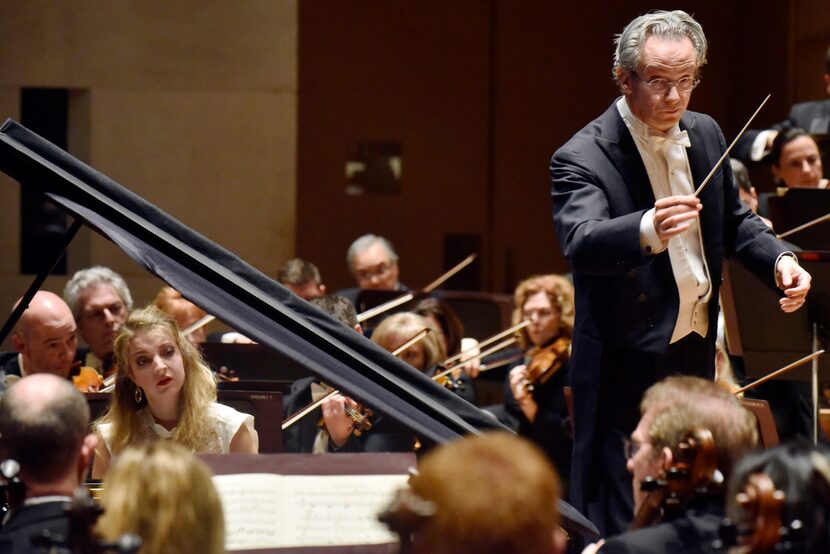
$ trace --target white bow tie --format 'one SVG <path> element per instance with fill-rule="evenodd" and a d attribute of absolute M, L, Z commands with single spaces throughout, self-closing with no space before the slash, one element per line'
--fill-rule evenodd
<path fill-rule="evenodd" d="M 683 146 L 687 148 L 691 146 L 687 131 L 679 131 L 669 136 L 650 135 L 649 138 L 652 148 L 655 151 L 668 148 L 675 145 Z"/>

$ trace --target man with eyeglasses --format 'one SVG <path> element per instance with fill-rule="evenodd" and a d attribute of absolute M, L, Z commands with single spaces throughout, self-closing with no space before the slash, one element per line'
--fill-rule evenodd
<path fill-rule="evenodd" d="M 338 295 L 345 297 L 358 307 L 358 298 L 362 290 L 387 291 L 404 291 L 409 289 L 399 281 L 398 256 L 389 240 L 381 236 L 370 234 L 366 234 L 357 238 L 349 247 L 346 258 L 349 269 L 355 280 L 358 287 L 339 291 Z"/>
<path fill-rule="evenodd" d="M 112 371 L 112 355 L 115 336 L 125 321 L 128 313 L 132 308 L 132 296 L 123 278 L 112 270 L 102 266 L 94 266 L 75 273 L 65 287 L 63 296 L 73 313 L 81 336 L 87 345 L 89 350 L 85 353 L 85 365 L 95 369 L 105 377 Z"/>
<path fill-rule="evenodd" d="M 757 421 L 753 414 L 744 408 L 736 397 L 712 381 L 690 376 L 672 376 L 650 387 L 642 399 L 640 420 L 635 430 L 620 448 L 624 452 L 631 477 L 635 512 L 645 504 L 648 492 L 641 490 L 641 485 L 647 478 L 660 479 L 687 454 L 681 452 L 680 444 L 697 429 L 709 431 L 714 442 L 715 470 L 704 477 L 707 486 L 693 488 L 681 473 L 673 486 L 684 493 L 680 495 L 680 506 L 666 512 L 661 520 L 640 529 L 621 534 L 596 547 L 603 554 L 626 553 L 680 553 L 705 552 L 716 539 L 724 516 L 725 484 L 737 462 L 756 447 L 758 440 Z M 691 463 L 693 472 L 698 469 Z"/>
<path fill-rule="evenodd" d="M 701 25 L 683 11 L 657 11 L 635 18 L 617 38 L 613 75 L 622 93 L 601 116 L 589 124 L 554 154 L 551 164 L 555 224 L 564 253 L 572 266 L 576 296 L 576 318 L 572 349 L 571 382 L 574 399 L 575 445 L 570 498 L 607 536 L 623 531 L 632 517 L 633 500 L 619 443 L 633 431 L 638 421 L 637 402 L 650 385 L 673 373 L 713 377 L 719 283 L 724 255 L 734 256 L 771 287 L 782 289 L 781 309 L 789 313 L 803 306 L 811 278 L 767 227 L 739 201 L 729 164 L 722 165 L 698 197 L 694 192 L 725 151 L 725 141 L 717 124 L 708 116 L 686 110 L 706 58 L 707 44 Z"/>

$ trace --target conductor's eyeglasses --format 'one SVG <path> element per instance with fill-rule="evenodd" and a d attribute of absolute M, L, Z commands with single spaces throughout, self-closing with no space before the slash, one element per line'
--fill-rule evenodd
<path fill-rule="evenodd" d="M 634 73 L 637 79 L 644 83 L 646 86 L 654 92 L 661 94 L 666 94 L 670 91 L 672 87 L 677 87 L 679 92 L 689 92 L 695 88 L 700 83 L 700 79 L 689 77 L 685 77 L 676 81 L 671 81 L 661 78 L 643 79 Z"/>

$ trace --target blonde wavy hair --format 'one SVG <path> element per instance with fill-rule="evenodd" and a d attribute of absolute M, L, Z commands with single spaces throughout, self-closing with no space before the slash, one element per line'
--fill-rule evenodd
<path fill-rule="evenodd" d="M 392 315 L 383 320 L 372 332 L 371 340 L 387 350 L 391 351 L 414 336 L 424 328 L 428 328 L 432 330 L 419 342 L 424 346 L 425 359 L 425 366 L 417 369 L 424 371 L 436 364 L 443 362 L 447 355 L 439 336 L 441 332 L 428 320 L 424 317 L 411 312 L 402 312 Z"/>
<path fill-rule="evenodd" d="M 514 309 L 512 319 L 514 326 L 523 320 L 523 306 L 530 297 L 540 292 L 544 292 L 548 298 L 553 309 L 557 311 L 560 319 L 560 336 L 572 337 L 575 313 L 574 290 L 570 281 L 564 276 L 553 274 L 528 277 L 518 285 L 514 293 Z M 520 347 L 526 349 L 531 345 L 526 329 L 520 330 L 517 334 Z"/>
<path fill-rule="evenodd" d="M 97 530 L 106 540 L 115 540 L 124 533 L 138 534 L 142 541 L 141 554 L 187 554 L 195 552 L 210 554 L 224 553 L 224 522 L 221 502 L 207 467 L 183 447 L 167 441 L 157 441 L 148 444 L 132 446 L 124 450 L 105 480 L 102 501 L 105 511 L 97 524 Z"/>
<path fill-rule="evenodd" d="M 162 329 L 172 337 L 182 356 L 185 376 L 179 399 L 179 418 L 172 437 L 173 441 L 196 452 L 205 453 L 217 453 L 221 451 L 221 442 L 209 419 L 205 417 L 209 407 L 217 398 L 216 385 L 211 372 L 198 350 L 187 340 L 170 315 L 151 305 L 142 309 L 131 312 L 115 340 L 114 353 L 116 368 L 115 388 L 107 412 L 95 422 L 95 428 L 104 422 L 112 425 L 110 450 L 116 456 L 129 445 L 156 438 L 142 422 L 139 413 L 147 404 L 146 396 L 136 403 L 136 386 L 130 376 L 132 372 L 130 367 L 129 352 L 132 341 L 138 334 L 154 329 Z"/>

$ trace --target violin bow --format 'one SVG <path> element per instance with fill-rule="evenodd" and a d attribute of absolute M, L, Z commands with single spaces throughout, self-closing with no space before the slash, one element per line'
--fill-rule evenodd
<path fill-rule="evenodd" d="M 822 349 L 816 351 L 777 370 L 737 390 L 734 394 L 737 395 L 742 393 L 768 381 L 793 369 L 813 360 L 826 351 Z"/>
<path fill-rule="evenodd" d="M 359 323 L 363 322 L 385 312 L 408 302 L 414 299 L 417 292 L 429 293 L 440 285 L 463 269 L 475 260 L 477 254 L 473 253 L 435 280 L 419 291 L 411 291 L 401 296 L 358 314 L 357 318 Z"/>
<path fill-rule="evenodd" d="M 211 322 L 216 319 L 214 315 L 207 314 L 186 328 L 181 331 L 186 336 L 200 329 Z"/>
<path fill-rule="evenodd" d="M 309 404 L 284 420 L 281 425 L 281 429 L 284 430 L 303 418 L 336 394 L 341 391 L 332 388 L 327 394 L 318 400 Z M 397 356 L 413 345 L 425 338 L 432 330 L 431 328 L 423 328 L 391 353 Z"/>
<path fill-rule="evenodd" d="M 472 360 L 474 358 L 461 360 L 467 354 L 473 351 L 487 346 L 526 327 L 531 322 L 528 320 L 522 320 L 522 321 L 506 330 L 499 333 L 487 339 L 476 345 L 446 359 L 441 365 L 448 366 L 462 364 Z"/>
<path fill-rule="evenodd" d="M 759 112 L 767 102 L 772 94 L 768 94 L 758 107 L 732 142 L 715 165 L 714 165 L 705 179 L 695 192 L 694 196 L 698 196 L 709 181 L 728 156 L 730 152 L 740 138 L 744 133 Z"/>
<path fill-rule="evenodd" d="M 783 233 L 776 235 L 778 239 L 782 239 L 791 235 L 807 229 L 813 226 L 829 220 L 830 220 L 830 213 L 829 213 L 812 220 Z"/>
<path fill-rule="evenodd" d="M 518 340 L 514 337 L 511 337 L 484 351 L 464 361 L 463 363 L 483 358 L 507 347 L 513 344 Z M 438 373 L 432 377 L 433 380 L 437 380 L 449 374 L 457 368 L 457 366 L 453 366 Z M 487 369 L 494 369 L 491 367 Z"/>

